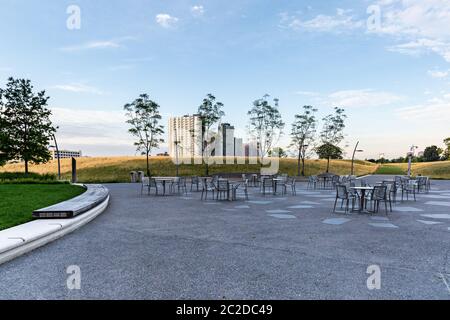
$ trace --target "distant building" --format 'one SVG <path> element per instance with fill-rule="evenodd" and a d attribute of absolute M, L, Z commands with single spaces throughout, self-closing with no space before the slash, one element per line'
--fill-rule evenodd
<path fill-rule="evenodd" d="M 245 157 L 259 157 L 259 144 L 255 141 L 250 141 L 250 142 L 245 144 L 244 147 L 245 152 Z"/>
<path fill-rule="evenodd" d="M 82 152 L 80 151 L 61 150 L 60 150 L 59 151 L 59 157 L 60 159 L 69 158 L 78 158 L 82 157 Z M 51 149 L 53 150 L 50 150 L 53 161 L 54 160 L 58 159 L 58 151 L 57 153 L 55 149 Z"/>
<path fill-rule="evenodd" d="M 158 153 L 157 156 L 162 157 L 168 157 L 169 156 L 168 152 L 163 152 L 165 153 Z"/>
<path fill-rule="evenodd" d="M 178 157 L 183 158 L 189 158 L 202 156 L 202 121 L 199 115 L 195 114 L 193 115 L 187 115 L 180 117 L 173 117 L 169 118 L 169 126 L 168 130 L 169 142 L 168 140 L 169 154 L 173 157 L 175 157 L 178 151 Z"/>
<path fill-rule="evenodd" d="M 234 156 L 237 157 L 243 157 L 244 155 L 244 148 L 243 139 L 241 138 L 234 138 Z"/>

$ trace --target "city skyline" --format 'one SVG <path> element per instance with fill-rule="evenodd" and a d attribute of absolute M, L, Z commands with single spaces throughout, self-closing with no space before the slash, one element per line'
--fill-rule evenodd
<path fill-rule="evenodd" d="M 55 124 L 60 127 L 57 137 L 62 149 L 81 150 L 88 155 L 134 155 L 133 139 L 127 132 L 123 105 L 134 100 L 140 93 L 148 93 L 160 106 L 168 140 L 168 117 L 195 113 L 206 93 L 213 93 L 224 105 L 226 115 L 222 121 L 235 125 L 236 136 L 246 139 L 247 112 L 255 100 L 268 93 L 280 100 L 280 110 L 286 126 L 280 146 L 285 148 L 289 143 L 290 125 L 303 104 L 319 107 L 319 119 L 331 112 L 333 106 L 344 107 L 348 115 L 345 144 L 348 156 L 357 140 L 364 151 L 358 158 L 378 158 L 381 153 L 388 158 L 404 156 L 412 144 L 420 146 L 419 151 L 430 145 L 442 146 L 442 140 L 448 136 L 448 123 L 450 119 L 450 32 L 447 27 L 450 15 L 450 3 L 443 1 L 330 1 L 325 4 L 312 1 L 292 2 L 250 1 L 213 2 L 195 1 L 149 1 L 119 2 L 112 6 L 107 1 L 72 1 L 28 3 L 24 1 L 4 0 L 0 15 L 0 33 L 4 50 L 0 50 L 0 87 L 4 86 L 8 77 L 30 78 L 37 91 L 45 89 L 51 98 L 49 102 Z M 67 22 L 73 11 L 67 11 L 73 5 L 80 7 L 80 28 L 68 29 Z M 376 11 L 379 7 L 380 27 L 371 29 L 368 24 Z M 167 143 L 153 153 L 168 150 Z"/>

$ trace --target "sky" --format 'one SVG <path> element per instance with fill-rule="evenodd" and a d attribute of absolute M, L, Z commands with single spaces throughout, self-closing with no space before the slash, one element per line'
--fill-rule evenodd
<path fill-rule="evenodd" d="M 318 119 L 332 112 L 334 106 L 345 108 L 347 115 L 344 146 L 348 157 L 357 140 L 364 151 L 357 155 L 359 159 L 404 156 L 411 145 L 417 145 L 421 151 L 428 145 L 442 145 L 442 140 L 450 135 L 450 0 L 375 0 L 369 1 L 221 0 L 95 0 L 66 1 L 60 0 L 0 0 L 0 87 L 4 87 L 8 77 L 31 79 L 36 90 L 45 90 L 50 97 L 49 107 L 53 112 L 52 120 L 59 128 L 57 137 L 61 148 L 79 150 L 88 156 L 134 155 L 133 138 L 127 133 L 123 105 L 146 93 L 161 106 L 163 124 L 167 125 L 168 117 L 195 113 L 206 94 L 212 93 L 225 105 L 223 122 L 234 124 L 238 135 L 247 140 L 248 111 L 253 101 L 267 94 L 280 99 L 280 111 L 286 124 L 285 133 L 279 142 L 280 146 L 288 146 L 291 123 L 303 105 L 312 105 L 319 109 Z"/>

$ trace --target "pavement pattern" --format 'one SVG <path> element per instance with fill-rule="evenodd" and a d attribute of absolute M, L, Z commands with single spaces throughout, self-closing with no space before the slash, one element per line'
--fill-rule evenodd
<path fill-rule="evenodd" d="M 335 191 L 307 190 L 305 184 L 297 184 L 297 196 L 262 196 L 256 188 L 250 188 L 250 201 L 200 201 L 200 193 L 190 192 L 186 195 L 163 197 L 140 195 L 140 186 L 136 184 L 110 184 L 111 202 L 107 210 L 88 225 L 48 245 L 0 266 L 0 299 L 450 299 L 450 181 L 433 181 L 431 193 L 418 195 L 416 202 L 411 200 L 395 204 L 394 212 L 386 214 L 382 208 L 378 214 L 331 213 Z M 379 265 L 381 272 L 381 289 L 368 290 L 368 266 Z M 81 273 L 80 290 L 68 290 L 68 266 L 79 266 Z M 371 176 L 366 179 L 371 184 L 391 177 Z"/>

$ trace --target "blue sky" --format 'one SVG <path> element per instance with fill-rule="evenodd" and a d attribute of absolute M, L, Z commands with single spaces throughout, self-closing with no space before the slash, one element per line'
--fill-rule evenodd
<path fill-rule="evenodd" d="M 279 145 L 286 146 L 293 116 L 306 103 L 320 108 L 319 117 L 326 115 L 334 106 L 345 107 L 348 116 L 345 145 L 352 146 L 358 139 L 364 151 L 359 158 L 377 157 L 382 153 L 389 157 L 404 155 L 412 143 L 423 149 L 426 145 L 440 144 L 450 133 L 450 2 L 443 0 L 303 1 L 272 1 L 260 0 L 214 1 L 141 0 L 123 1 L 0 0 L 0 86 L 4 85 L 8 76 L 31 78 L 36 89 L 45 89 L 51 97 L 49 104 L 54 113 L 54 122 L 60 126 L 59 139 L 62 147 L 82 150 L 89 155 L 131 155 L 135 154 L 124 120 L 123 105 L 145 92 L 161 105 L 164 116 L 194 113 L 204 96 L 211 92 L 225 104 L 226 121 L 235 124 L 241 137 L 246 137 L 247 113 L 253 101 L 267 93 L 280 99 L 280 109 L 287 126 Z M 67 7 L 77 5 L 81 11 L 81 29 L 67 29 Z M 373 5 L 380 13 L 379 24 L 370 23 Z"/>

